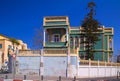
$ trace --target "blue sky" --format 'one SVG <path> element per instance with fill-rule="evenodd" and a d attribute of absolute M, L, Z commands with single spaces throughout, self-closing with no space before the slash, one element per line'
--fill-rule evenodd
<path fill-rule="evenodd" d="M 38 28 L 42 27 L 43 17 L 46 16 L 69 16 L 70 24 L 72 26 L 80 26 L 82 21 L 87 13 L 86 6 L 87 8 L 87 3 L 93 0 L 0 0 L 0 33 L 9 37 L 14 37 L 14 38 L 23 40 L 26 44 L 27 43 L 29 48 L 32 48 L 33 38 L 35 34 L 35 29 Z M 96 9 L 96 19 L 103 25 L 107 27 L 114 27 L 114 50 L 115 50 L 114 54 L 118 54 L 120 49 L 120 27 L 120 0 L 94 0 L 97 6 Z"/>

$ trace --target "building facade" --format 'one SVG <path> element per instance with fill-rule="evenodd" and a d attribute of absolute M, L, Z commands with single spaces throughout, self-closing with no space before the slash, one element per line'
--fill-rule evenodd
<path fill-rule="evenodd" d="M 85 44 L 81 44 L 81 41 L 86 39 L 82 39 L 81 36 L 82 32 L 83 34 L 82 29 L 82 27 L 78 26 L 80 27 L 71 27 L 70 24 L 69 20 L 67 16 L 54 16 L 52 17 L 44 17 L 43 23 L 44 31 L 44 38 L 43 45 L 44 49 L 49 51 L 50 54 L 50 52 L 52 53 L 56 53 L 56 54 L 61 52 L 65 52 L 70 54 L 74 53 L 79 54 L 77 55 L 81 58 L 79 59 L 86 59 L 87 53 L 86 55 L 85 48 Z M 98 33 L 100 34 L 99 38 L 100 40 L 95 44 L 94 51 L 95 51 L 94 56 L 94 60 L 106 61 L 110 62 L 113 54 L 114 49 L 113 51 L 113 34 L 114 32 L 112 27 L 110 28 L 102 26 L 101 26 Z"/>
<path fill-rule="evenodd" d="M 13 54 L 12 49 L 13 51 L 13 45 L 11 41 L 8 39 L 10 38 L 3 35 L 0 34 L 0 70 L 3 63 L 4 64 L 6 62 L 8 62 L 9 58 L 9 56 L 7 55 L 11 54 L 12 55 Z M 20 40 L 16 40 L 21 44 L 18 45 L 14 45 L 14 50 L 16 50 L 16 48 L 20 50 L 24 50 L 27 49 L 27 45 Z"/>
<path fill-rule="evenodd" d="M 109 76 L 110 69 L 113 73 L 115 75 L 117 70 L 116 64 L 115 66 L 116 68 L 112 67 L 112 68 L 108 68 L 115 64 L 110 64 L 110 58 L 112 57 L 113 51 L 113 28 L 106 28 L 103 26 L 100 28 L 99 29 L 100 36 L 99 37 L 100 39 L 95 46 L 95 49 L 94 60 L 98 60 L 97 61 L 85 60 L 86 58 L 85 49 L 85 45 L 83 45 L 80 43 L 82 39 L 81 40 L 81 35 L 82 31 L 81 27 L 71 27 L 67 16 L 56 16 L 52 17 L 44 17 L 43 22 L 43 33 L 44 31 L 43 38 L 44 36 L 43 45 L 43 49 L 39 50 L 29 50 L 19 51 L 18 58 L 18 67 L 17 74 L 43 75 L 46 76 L 57 76 L 72 77 L 76 76 L 81 77 L 95 77 L 99 74 L 98 78 L 104 76 L 100 73 L 104 71 L 108 73 L 107 75 L 105 72 L 105 75 Z M 96 76 L 96 71 L 98 74 Z M 100 61 L 104 61 L 105 62 L 100 62 Z"/>

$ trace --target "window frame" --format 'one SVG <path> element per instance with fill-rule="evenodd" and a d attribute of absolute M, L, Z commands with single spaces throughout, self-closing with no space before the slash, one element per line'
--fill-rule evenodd
<path fill-rule="evenodd" d="M 0 49 L 2 49 L 2 44 L 0 44 Z"/>
<path fill-rule="evenodd" d="M 60 42 L 60 34 L 53 34 L 53 39 L 52 37 L 53 42 Z M 57 36 L 59 37 L 54 37 Z"/>
<path fill-rule="evenodd" d="M 70 37 L 70 47 L 73 48 L 73 37 Z"/>

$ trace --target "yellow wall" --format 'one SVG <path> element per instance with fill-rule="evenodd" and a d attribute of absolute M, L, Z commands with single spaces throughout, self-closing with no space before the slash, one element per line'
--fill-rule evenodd
<path fill-rule="evenodd" d="M 0 35 L 0 39 L 7 39 L 7 37 Z"/>
<path fill-rule="evenodd" d="M 1 57 L 0 60 L 0 68 L 2 64 L 2 60 L 4 60 L 4 63 L 7 59 L 8 61 L 8 48 L 9 44 L 11 46 L 13 46 L 11 42 L 12 41 L 7 40 L 10 39 L 4 36 L 0 35 L 0 44 L 2 44 L 2 48 L 0 48 L 0 52 L 2 52 L 2 55 L 0 57 Z M 18 49 L 22 50 L 26 50 L 27 48 L 27 44 L 24 43 L 20 40 L 17 41 L 21 43 L 20 44 L 19 46 L 15 45 L 15 48 L 17 47 Z M 4 53 L 4 57 L 2 59 L 2 56 Z M 16 50 L 17 49 L 15 49 L 15 50 Z"/>

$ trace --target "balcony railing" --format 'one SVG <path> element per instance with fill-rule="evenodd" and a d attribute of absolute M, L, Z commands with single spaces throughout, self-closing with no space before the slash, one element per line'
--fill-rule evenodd
<path fill-rule="evenodd" d="M 41 50 L 20 50 L 18 56 L 40 56 L 41 52 Z"/>
<path fill-rule="evenodd" d="M 66 46 L 65 42 L 46 42 L 45 47 L 65 47 Z"/>
<path fill-rule="evenodd" d="M 53 22 L 49 21 L 51 22 L 47 22 L 46 21 L 45 26 L 58 25 L 66 25 L 66 21 L 51 21 Z"/>
<path fill-rule="evenodd" d="M 44 54 L 67 54 L 66 50 L 44 50 Z"/>
<path fill-rule="evenodd" d="M 70 54 L 77 54 L 77 50 L 75 50 L 71 49 L 70 52 Z"/>
<path fill-rule="evenodd" d="M 43 55 L 50 55 L 48 56 L 53 55 L 59 55 L 57 56 L 62 55 L 67 55 L 68 51 L 67 49 L 47 49 L 43 50 Z M 40 51 L 42 50 L 20 50 L 18 56 L 40 56 L 42 52 Z M 77 55 L 77 50 L 70 50 L 70 54 L 73 55 Z"/>
<path fill-rule="evenodd" d="M 41 54 L 41 50 L 20 50 L 19 53 L 24 54 L 22 53 L 31 54 Z"/>

